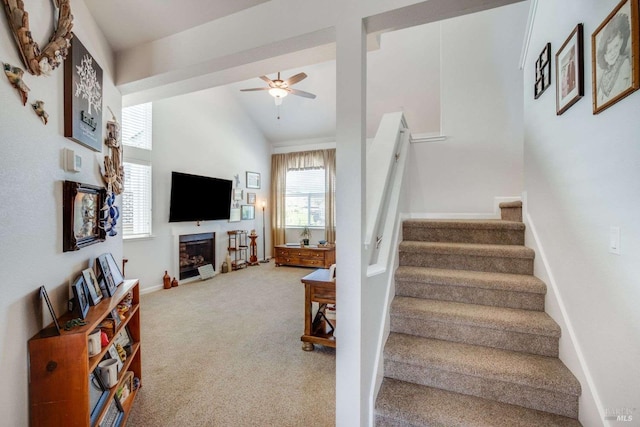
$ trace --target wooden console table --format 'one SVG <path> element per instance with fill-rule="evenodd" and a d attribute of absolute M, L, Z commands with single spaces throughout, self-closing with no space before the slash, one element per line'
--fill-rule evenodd
<path fill-rule="evenodd" d="M 302 345 L 302 349 L 306 351 L 310 351 L 314 350 L 314 343 L 336 348 L 336 341 L 333 335 L 336 324 L 335 319 L 329 319 L 325 316 L 325 312 L 327 304 L 335 304 L 336 286 L 336 282 L 329 279 L 329 269 L 319 269 L 300 279 L 305 286 L 305 320 L 304 333 L 301 337 Z M 319 303 L 319 307 L 314 317 L 313 308 L 313 302 Z"/>
<path fill-rule="evenodd" d="M 310 246 L 301 247 L 299 246 L 277 245 L 275 248 L 275 262 L 276 266 L 284 265 L 305 267 L 328 268 L 335 263 L 335 246 L 326 247 Z"/>

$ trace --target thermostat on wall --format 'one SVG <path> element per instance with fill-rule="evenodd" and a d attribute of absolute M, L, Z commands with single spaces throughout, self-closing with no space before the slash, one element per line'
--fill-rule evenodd
<path fill-rule="evenodd" d="M 80 172 L 82 165 L 82 157 L 76 154 L 73 150 L 64 147 L 64 165 L 65 171 L 70 172 Z"/>

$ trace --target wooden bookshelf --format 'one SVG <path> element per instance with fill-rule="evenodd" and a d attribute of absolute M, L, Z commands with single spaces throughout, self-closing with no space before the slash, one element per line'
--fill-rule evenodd
<path fill-rule="evenodd" d="M 139 284 L 138 280 L 126 280 L 118 288 L 113 297 L 103 299 L 98 305 L 90 307 L 86 320 L 87 324 L 68 331 L 62 330 L 60 335 L 44 337 L 38 334 L 28 341 L 29 361 L 29 375 L 30 420 L 32 426 L 92 426 L 89 390 L 89 376 L 103 359 L 118 333 L 127 327 L 132 340 L 131 351 L 124 362 L 118 377 L 118 383 L 109 390 L 108 396 L 93 424 L 98 426 L 104 416 L 109 404 L 122 384 L 126 371 L 132 371 L 138 379 L 142 380 L 140 344 L 140 313 Z M 88 337 L 131 291 L 133 297 L 131 308 L 126 312 L 125 317 L 117 327 L 107 346 L 103 347 L 100 353 L 90 358 L 88 351 Z M 123 405 L 124 412 L 120 426 L 125 425 L 138 390 L 132 390 Z M 70 312 L 58 319 L 61 326 L 74 317 Z"/>

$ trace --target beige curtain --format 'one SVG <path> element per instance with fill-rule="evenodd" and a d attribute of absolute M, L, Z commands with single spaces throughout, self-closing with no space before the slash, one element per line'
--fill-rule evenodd
<path fill-rule="evenodd" d="M 286 184 L 287 162 L 287 154 L 272 154 L 271 179 L 271 223 L 272 245 L 278 245 L 285 244 L 285 198 Z M 271 256 L 275 256 L 274 252 Z"/>
<path fill-rule="evenodd" d="M 285 207 L 286 175 L 289 170 L 323 168 L 325 172 L 325 239 L 329 242 L 335 242 L 335 149 L 328 150 L 316 150 L 272 155 L 271 182 L 271 198 L 272 214 L 271 218 L 272 230 L 272 241 L 274 245 L 286 244 L 285 235 Z"/>
<path fill-rule="evenodd" d="M 335 243 L 335 188 L 336 156 L 336 149 L 331 149 L 329 150 L 324 150 L 325 182 L 325 240 L 330 243 Z"/>

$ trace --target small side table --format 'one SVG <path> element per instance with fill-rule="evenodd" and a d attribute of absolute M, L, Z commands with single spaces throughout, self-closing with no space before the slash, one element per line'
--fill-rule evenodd
<path fill-rule="evenodd" d="M 250 266 L 259 265 L 258 259 L 257 256 L 257 247 L 256 240 L 259 236 L 255 234 L 251 234 L 249 235 L 250 241 L 250 253 L 249 264 Z"/>
<path fill-rule="evenodd" d="M 305 286 L 305 322 L 304 333 L 301 337 L 302 345 L 302 349 L 306 351 L 310 351 L 314 350 L 314 344 L 319 344 L 330 347 L 336 348 L 336 341 L 333 333 L 337 321 L 328 319 L 325 314 L 327 304 L 335 304 L 336 282 L 329 279 L 329 269 L 319 269 L 300 279 Z M 314 317 L 313 315 L 313 302 L 319 303 L 319 308 Z"/>

